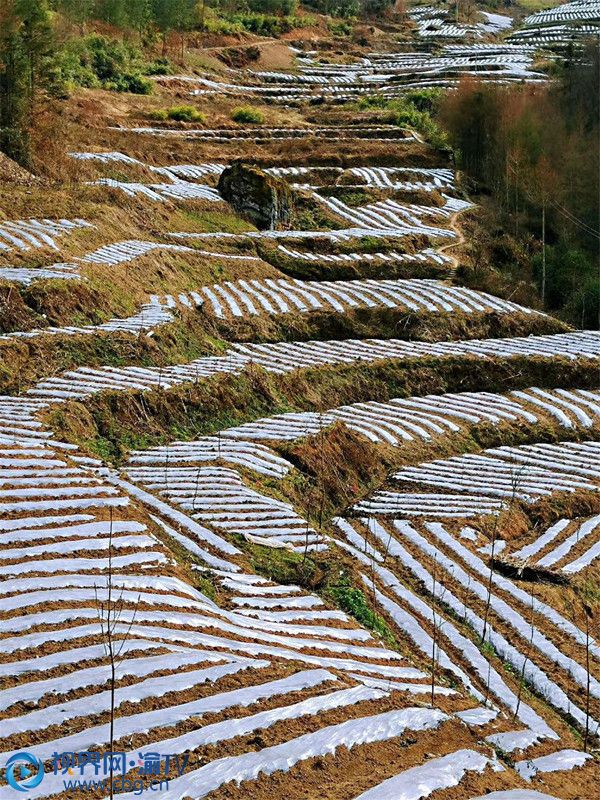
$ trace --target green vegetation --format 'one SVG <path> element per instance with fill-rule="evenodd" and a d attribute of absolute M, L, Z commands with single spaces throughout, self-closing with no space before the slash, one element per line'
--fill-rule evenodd
<path fill-rule="evenodd" d="M 257 11 L 267 14 L 288 16 L 292 15 L 296 12 L 298 5 L 297 0 L 247 0 L 248 8 L 252 11 Z"/>
<path fill-rule="evenodd" d="M 344 611 L 352 616 L 361 624 L 378 634 L 389 644 L 394 644 L 395 640 L 385 620 L 371 609 L 363 591 L 352 586 L 349 579 L 346 575 L 341 575 L 337 582 L 330 585 L 327 592 L 335 603 Z"/>
<path fill-rule="evenodd" d="M 231 115 L 232 120 L 239 123 L 259 124 L 263 124 L 265 120 L 262 112 L 258 109 L 248 106 L 242 106 L 234 109 Z"/>
<path fill-rule="evenodd" d="M 565 63 L 556 81 L 542 86 L 504 86 L 467 81 L 445 98 L 438 117 L 447 130 L 460 166 L 493 196 L 501 225 L 514 242 L 503 265 L 494 252 L 492 268 L 500 268 L 536 283 L 546 309 L 560 312 L 565 319 L 581 327 L 598 327 L 600 320 L 600 266 L 598 249 L 600 209 L 598 143 L 600 132 L 600 113 L 597 83 L 600 55 L 593 44 L 581 57 Z M 516 269 L 510 259 L 518 252 L 524 253 Z"/>
<path fill-rule="evenodd" d="M 83 32 L 88 23 L 98 20 L 116 27 L 135 31 L 140 39 L 151 41 L 156 32 L 162 37 L 163 51 L 167 48 L 169 34 L 173 32 L 183 33 L 197 29 L 211 32 L 228 34 L 248 31 L 266 36 L 278 36 L 295 28 L 313 24 L 314 20 L 307 16 L 296 15 L 298 5 L 297 0 L 245 0 L 228 2 L 223 8 L 221 3 L 208 0 L 53 0 L 55 9 Z"/>
<path fill-rule="evenodd" d="M 152 62 L 144 66 L 144 75 L 167 75 L 173 72 L 172 66 L 167 58 L 162 57 L 156 59 Z"/>
<path fill-rule="evenodd" d="M 207 29 L 213 29 L 219 22 L 225 25 L 241 26 L 245 29 L 257 33 L 276 36 L 294 28 L 315 24 L 314 18 L 297 14 L 299 4 L 298 0 L 225 0 L 200 0 L 201 14 Z M 350 19 L 359 17 L 380 15 L 390 10 L 394 4 L 394 0 L 303 0 L 302 5 L 305 9 L 337 18 Z"/>
<path fill-rule="evenodd" d="M 225 3 L 213 0 L 208 8 L 204 8 L 206 0 L 200 0 L 202 21 L 200 26 L 211 32 L 231 34 L 245 31 L 267 37 L 278 37 L 296 28 L 310 27 L 316 24 L 316 19 L 307 15 L 298 15 L 298 0 L 229 0 Z"/>
<path fill-rule="evenodd" d="M 145 65 L 140 50 L 119 40 L 97 35 L 91 35 L 83 38 L 75 38 L 68 41 L 58 54 L 56 59 L 57 83 L 68 89 L 76 85 L 91 88 L 101 88 L 124 92 L 130 92 L 138 94 L 149 94 L 152 89 L 152 83 L 142 75 Z"/>
<path fill-rule="evenodd" d="M 250 230 L 254 230 L 254 227 L 248 222 L 232 212 L 213 211 L 201 210 L 193 208 L 184 208 L 180 210 L 180 215 L 183 221 L 182 229 L 187 230 L 191 222 L 194 230 L 210 232 L 220 231 L 228 233 L 241 233 Z"/>
<path fill-rule="evenodd" d="M 335 17 L 348 18 L 363 16 L 370 17 L 383 15 L 394 7 L 394 0 L 305 0 L 304 5 L 321 13 L 330 15 Z"/>
<path fill-rule="evenodd" d="M 30 166 L 29 137 L 35 116 L 34 107 L 47 93 L 57 98 L 65 97 L 77 86 L 149 95 L 153 83 L 145 76 L 169 73 L 172 69 L 166 57 L 169 48 L 177 48 L 180 59 L 184 57 L 187 35 L 191 30 L 233 34 L 247 32 L 268 37 L 277 37 L 296 28 L 315 26 L 318 21 L 310 15 L 298 12 L 298 0 L 179 0 L 4 0 L 0 9 L 0 149 L 25 166 Z M 391 6 L 391 0 L 309 0 L 308 8 L 349 19 L 361 14 L 379 14 Z M 352 30 L 351 24 L 332 22 L 334 35 L 349 35 Z M 145 58 L 143 51 L 155 47 L 157 40 L 162 41 L 162 57 Z M 259 124 L 259 119 L 240 112 L 236 121 Z M 102 34 L 89 33 L 99 21 Z M 167 119 L 189 119 L 186 115 L 172 117 L 167 110 Z M 426 127 L 426 120 L 416 120 L 422 127 Z M 157 119 L 164 119 L 159 111 Z"/>
<path fill-rule="evenodd" d="M 337 21 L 330 20 L 327 25 L 328 29 L 333 36 L 342 37 L 350 36 L 352 34 L 353 30 L 352 20 L 335 20 Z"/>
<path fill-rule="evenodd" d="M 517 5 L 518 7 L 523 9 L 529 14 L 554 7 L 558 4 L 553 0 L 518 0 Z"/>
<path fill-rule="evenodd" d="M 296 28 L 309 27 L 315 24 L 314 18 L 310 17 L 304 17 L 290 16 L 284 17 L 259 13 L 248 13 L 244 14 L 236 14 L 226 18 L 234 25 L 238 25 L 240 30 L 244 30 L 261 36 L 272 37 L 276 37 L 288 32 Z"/>
<path fill-rule="evenodd" d="M 401 97 L 389 100 L 379 95 L 368 96 L 361 99 L 357 105 L 359 110 L 381 109 L 382 113 L 382 122 L 414 129 L 423 135 L 426 140 L 436 148 L 443 149 L 448 148 L 448 141 L 447 136 L 434 117 L 440 105 L 444 93 L 438 89 L 411 90 Z"/>
<path fill-rule="evenodd" d="M 562 309 L 564 316 L 583 328 L 597 327 L 600 321 L 598 314 L 600 307 L 600 280 L 597 266 L 588 252 L 576 246 L 572 246 L 562 237 L 555 246 L 546 246 L 545 261 L 545 299 L 548 308 L 556 310 Z M 543 253 L 536 253 L 532 259 L 533 274 L 538 286 L 542 285 L 544 266 Z"/>
<path fill-rule="evenodd" d="M 303 554 L 284 549 L 266 547 L 248 543 L 240 536 L 239 545 L 250 554 L 252 568 L 256 573 L 264 576 L 271 580 L 281 584 L 289 584 L 300 585 L 312 588 L 317 576 L 317 568 L 314 560 L 309 555 L 305 558 Z"/>
<path fill-rule="evenodd" d="M 154 111 L 150 115 L 153 120 L 170 120 L 188 122 L 198 122 L 202 123 L 206 122 L 206 116 L 192 106 L 186 105 L 181 106 L 174 106 L 167 109 L 162 109 Z"/>
<path fill-rule="evenodd" d="M 169 32 L 190 30 L 197 21 L 196 0 L 53 0 L 53 8 L 57 11 L 68 21 L 78 26 L 82 34 L 87 24 L 95 19 L 119 28 L 126 28 L 137 32 L 140 39 L 150 30 L 158 31 L 163 37 L 163 50 L 166 46 L 166 37 Z"/>

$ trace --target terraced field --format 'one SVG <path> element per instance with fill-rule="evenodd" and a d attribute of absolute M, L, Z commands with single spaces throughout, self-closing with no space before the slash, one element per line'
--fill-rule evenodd
<path fill-rule="evenodd" d="M 466 243 L 461 218 L 473 207 L 461 175 L 414 131 L 393 125 L 334 123 L 337 105 L 369 93 L 392 98 L 413 87 L 452 86 L 463 72 L 495 81 L 547 80 L 537 69 L 534 44 L 564 41 L 547 26 L 582 27 L 598 4 L 575 3 L 531 17 L 505 41 L 512 19 L 491 13 L 472 23 L 454 23 L 448 10 L 420 5 L 411 10 L 418 50 L 374 53 L 349 63 L 326 63 L 316 51 L 294 50 L 295 70 L 250 69 L 156 77 L 163 96 L 258 99 L 290 114 L 290 124 L 216 127 L 125 122 L 100 114 L 94 129 L 71 128 L 64 144 L 64 160 L 77 177 L 65 186 L 3 192 L 0 228 L 0 383 L 0 765 L 22 750 L 44 763 L 44 780 L 28 789 L 29 798 L 109 797 L 107 782 L 86 789 L 71 782 L 109 776 L 122 800 L 159 790 L 166 799 L 319 798 L 337 800 L 591 800 L 598 784 L 600 721 L 600 333 L 573 329 L 537 308 L 460 284 Z M 224 183 L 242 160 L 269 190 L 289 199 L 290 215 L 261 226 L 252 201 L 238 206 L 245 184 L 226 202 Z M 22 796 L 0 779 L 1 800 Z"/>

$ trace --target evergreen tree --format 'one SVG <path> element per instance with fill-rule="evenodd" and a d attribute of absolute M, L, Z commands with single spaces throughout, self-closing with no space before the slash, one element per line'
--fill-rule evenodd
<path fill-rule="evenodd" d="M 56 3 L 56 9 L 70 21 L 79 26 L 81 33 L 84 34 L 86 24 L 92 18 L 95 6 L 94 0 L 59 0 Z"/>
<path fill-rule="evenodd" d="M 51 54 L 52 42 L 51 19 L 46 0 L 3 0 L 0 12 L 0 149 L 20 163 L 26 165 L 29 161 L 28 131 L 32 115 L 36 90 L 43 81 L 43 65 Z"/>

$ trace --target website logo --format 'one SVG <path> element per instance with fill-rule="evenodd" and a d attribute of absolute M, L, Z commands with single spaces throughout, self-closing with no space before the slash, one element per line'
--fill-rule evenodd
<path fill-rule="evenodd" d="M 40 759 L 27 752 L 19 752 L 10 757 L 6 765 L 6 779 L 8 784 L 14 789 L 21 792 L 26 792 L 36 787 L 42 782 L 44 775 L 44 766 Z"/>

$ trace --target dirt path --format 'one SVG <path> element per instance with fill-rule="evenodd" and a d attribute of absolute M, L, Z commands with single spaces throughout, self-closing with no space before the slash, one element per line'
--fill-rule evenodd
<path fill-rule="evenodd" d="M 442 252 L 446 253 L 446 251 L 460 246 L 464 244 L 466 240 L 466 238 L 462 230 L 457 223 L 458 217 L 465 211 L 457 211 L 449 218 L 449 227 L 457 234 L 458 240 L 449 243 L 438 248 L 438 252 Z M 447 253 L 448 257 L 452 259 L 453 263 L 453 267 L 449 272 L 449 276 L 454 277 L 457 268 L 460 262 L 458 258 L 451 253 Z"/>
<path fill-rule="evenodd" d="M 256 41 L 250 40 L 218 46 L 213 46 L 193 48 L 197 53 L 214 53 L 236 48 L 241 48 L 251 46 L 255 46 L 261 49 L 266 46 L 275 43 L 281 44 L 281 40 L 276 38 L 262 39 L 262 38 Z"/>

